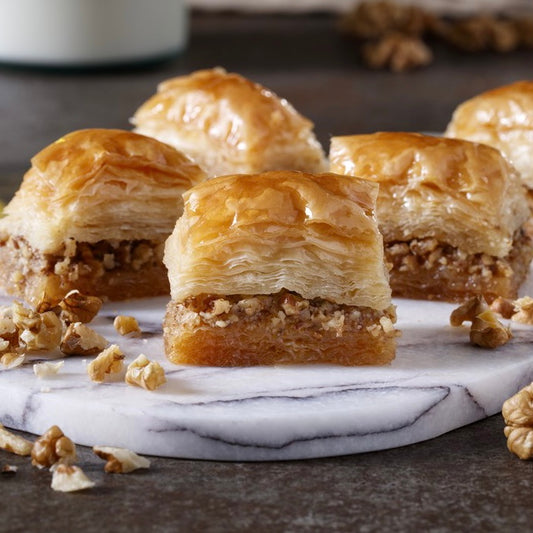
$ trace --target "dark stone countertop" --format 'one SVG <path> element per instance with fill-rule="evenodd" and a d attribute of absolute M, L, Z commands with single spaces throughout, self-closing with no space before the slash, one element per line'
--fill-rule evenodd
<path fill-rule="evenodd" d="M 151 469 L 126 475 L 104 474 L 101 461 L 85 448 L 80 448 L 80 464 L 97 483 L 96 489 L 78 494 L 61 494 L 50 490 L 51 473 L 31 467 L 28 460 L 0 451 L 0 462 L 20 466 L 15 476 L 0 475 L 0 531 L 7 531 L 363 531 L 533 531 L 533 462 L 522 462 L 507 451 L 501 416 L 495 416 L 434 439 L 408 447 L 352 456 L 280 463 L 230 463 L 154 458 Z M 218 64 L 258 81 L 288 99 L 299 111 L 313 120 L 320 140 L 327 146 L 331 135 L 388 130 L 443 131 L 457 103 L 487 89 L 531 76 L 533 51 L 522 51 L 507 55 L 492 54 L 462 55 L 436 44 L 435 61 L 429 68 L 408 74 L 368 71 L 360 63 L 356 46 L 338 36 L 333 18 L 320 15 L 296 17 L 270 16 L 194 15 L 190 45 L 182 56 L 146 67 L 82 71 L 0 68 L 0 197 L 7 201 L 16 188 L 33 154 L 66 132 L 83 127 L 129 127 L 128 119 L 162 79 Z"/>

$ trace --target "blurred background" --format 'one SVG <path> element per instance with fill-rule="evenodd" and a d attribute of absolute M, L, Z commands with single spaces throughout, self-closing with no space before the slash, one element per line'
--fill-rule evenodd
<path fill-rule="evenodd" d="M 0 0 L 0 115 L 3 119 L 0 137 L 0 198 L 9 199 L 35 153 L 67 132 L 88 127 L 131 128 L 129 120 L 139 105 L 155 92 L 159 81 L 199 69 L 220 66 L 255 80 L 289 100 L 300 112 L 314 121 L 317 135 L 327 151 L 330 136 L 381 130 L 443 131 L 455 107 L 462 101 L 482 91 L 520 79 L 533 78 L 533 3 L 529 0 L 425 0 L 396 2 L 339 0 L 261 0 L 150 0 Z"/>

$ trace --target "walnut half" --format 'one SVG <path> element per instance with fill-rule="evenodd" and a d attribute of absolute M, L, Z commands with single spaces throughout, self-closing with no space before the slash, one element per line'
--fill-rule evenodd
<path fill-rule="evenodd" d="M 529 459 L 533 458 L 533 382 L 522 389 L 516 394 L 504 402 L 502 412 L 506 425 L 504 433 L 507 438 L 507 445 L 509 450 L 521 459 Z"/>

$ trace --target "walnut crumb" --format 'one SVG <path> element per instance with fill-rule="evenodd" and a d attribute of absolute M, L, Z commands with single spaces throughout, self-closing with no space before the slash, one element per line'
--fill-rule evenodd
<path fill-rule="evenodd" d="M 141 332 L 137 319 L 131 316 L 122 315 L 118 315 L 114 320 L 113 326 L 117 332 L 121 335 L 140 336 Z"/>
<path fill-rule="evenodd" d="M 0 473 L 4 475 L 14 475 L 18 471 L 18 467 L 14 465 L 6 464 L 4 464 L 0 470 Z"/>
<path fill-rule="evenodd" d="M 55 363 L 51 362 L 34 363 L 33 368 L 34 374 L 40 379 L 46 378 L 57 374 L 64 365 L 64 361 L 59 361 Z"/>
<path fill-rule="evenodd" d="M 67 324 L 77 322 L 87 323 L 91 322 L 101 309 L 102 304 L 102 300 L 97 297 L 83 294 L 76 290 L 72 290 L 67 294 L 59 304 L 62 311 L 61 316 L 66 323 Z"/>
<path fill-rule="evenodd" d="M 103 382 L 106 374 L 111 374 L 121 372 L 123 366 L 124 355 L 117 344 L 112 344 L 98 355 L 95 359 L 91 361 L 87 367 L 87 371 L 91 380 L 97 382 Z"/>
<path fill-rule="evenodd" d="M 88 478 L 80 467 L 73 465 L 61 464 L 54 470 L 51 484 L 51 488 L 56 491 L 63 492 L 73 492 L 88 489 L 94 487 L 95 483 Z"/>
<path fill-rule="evenodd" d="M 427 65 L 433 60 L 433 55 L 430 48 L 419 38 L 413 37 L 398 33 L 391 33 L 374 42 L 369 42 L 364 46 L 362 51 L 364 60 L 369 67 L 373 69 L 379 69 L 388 68 L 394 72 L 402 72 Z"/>
<path fill-rule="evenodd" d="M 28 456 L 32 453 L 33 444 L 32 442 L 7 430 L 1 423 L 0 425 L 0 448 L 9 452 L 14 453 L 18 455 L 24 456 Z"/>
<path fill-rule="evenodd" d="M 512 335 L 509 329 L 499 322 L 495 314 L 489 307 L 484 298 L 480 296 L 476 296 L 467 301 L 452 312 L 450 318 L 450 324 L 455 327 L 459 327 L 466 321 L 471 321 L 470 336 L 470 340 L 471 344 L 487 348 L 495 348 L 505 344 L 511 339 Z"/>
<path fill-rule="evenodd" d="M 104 470 L 108 473 L 128 473 L 141 468 L 150 468 L 150 461 L 130 450 L 124 448 L 103 446 L 94 446 L 93 451 L 97 456 L 107 461 Z"/>
<path fill-rule="evenodd" d="M 107 346 L 108 342 L 104 337 L 100 335 L 88 326 L 81 322 L 74 322 L 69 324 L 61 340 L 60 349 L 65 355 L 94 355 L 99 353 Z"/>
<path fill-rule="evenodd" d="M 125 379 L 127 384 L 139 386 L 147 390 L 153 391 L 154 390 L 166 382 L 166 380 L 163 369 L 159 363 L 154 361 L 149 361 L 144 354 L 141 354 L 128 366 Z"/>
<path fill-rule="evenodd" d="M 504 433 L 507 438 L 507 445 L 509 450 L 521 459 L 529 459 L 533 458 L 533 383 L 531 383 L 503 403 L 502 412 L 506 425 Z"/>
<path fill-rule="evenodd" d="M 40 438 L 35 441 L 31 452 L 32 464 L 40 468 L 51 467 L 59 462 L 64 465 L 68 465 L 74 463 L 77 458 L 75 445 L 62 431 L 58 426 L 54 425 L 47 430 Z"/>
<path fill-rule="evenodd" d="M 10 369 L 20 366 L 24 363 L 26 355 L 17 353 L 10 352 L 3 354 L 0 358 L 0 363 L 7 368 Z"/>
<path fill-rule="evenodd" d="M 514 312 L 511 317 L 512 320 L 523 324 L 533 325 L 533 298 L 526 296 L 513 301 Z"/>
<path fill-rule="evenodd" d="M 506 319 L 510 319 L 515 312 L 515 308 L 512 300 L 501 297 L 497 297 L 490 305 L 491 310 L 497 313 L 501 316 Z"/>
<path fill-rule="evenodd" d="M 52 350 L 58 346 L 60 342 L 62 330 L 62 325 L 58 316 L 52 311 L 47 311 L 43 313 L 37 313 L 17 302 L 12 305 L 12 319 L 18 331 L 19 343 L 23 344 L 28 351 L 48 350 Z"/>

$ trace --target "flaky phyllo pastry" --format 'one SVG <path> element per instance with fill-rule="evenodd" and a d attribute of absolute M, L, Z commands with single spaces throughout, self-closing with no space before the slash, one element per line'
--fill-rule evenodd
<path fill-rule="evenodd" d="M 445 135 L 449 137 L 460 138 L 490 145 L 500 150 L 512 163 L 519 172 L 530 193 L 533 198 L 533 81 L 519 81 L 480 94 L 464 102 L 457 107 L 447 128 Z"/>
<path fill-rule="evenodd" d="M 88 129 L 70 133 L 39 152 L 32 160 L 32 166 L 26 174 L 18 191 L 4 210 L 6 216 L 0 220 L 0 282 L 4 290 L 36 305 L 43 301 L 53 302 L 59 300 L 72 289 L 114 300 L 168 293 L 168 281 L 162 260 L 164 244 L 183 208 L 182 192 L 206 178 L 204 173 L 186 157 L 171 147 L 151 138 L 121 130 Z"/>
<path fill-rule="evenodd" d="M 520 284 L 525 278 L 532 255 L 532 243 L 522 227 L 530 215 L 525 193 L 517 172 L 497 150 L 488 146 L 465 141 L 398 132 L 334 137 L 331 142 L 330 161 L 332 171 L 369 179 L 379 184 L 377 211 L 379 226 L 384 238 L 386 260 L 392 265 L 391 284 L 393 295 L 413 298 L 460 301 L 470 296 L 482 294 L 490 301 L 499 296 L 515 298 Z"/>
<path fill-rule="evenodd" d="M 270 170 L 291 169 L 312 172 L 325 171 L 326 164 L 324 153 L 313 132 L 313 124 L 297 112 L 285 99 L 281 99 L 268 89 L 237 74 L 217 68 L 197 72 L 167 80 L 159 84 L 157 93 L 145 102 L 136 112 L 132 120 L 137 132 L 151 136 L 169 144 L 190 156 L 210 177 L 219 175 L 237 173 L 256 173 Z"/>
<path fill-rule="evenodd" d="M 175 363 L 224 366 L 289 363 L 384 364 L 393 359 L 395 352 L 394 310 L 383 255 L 383 244 L 374 216 L 377 186 L 372 182 L 330 174 L 314 175 L 290 171 L 274 171 L 255 175 L 230 175 L 205 182 L 186 192 L 184 212 L 166 243 L 164 260 L 169 272 L 171 295 L 164 322 L 165 351 L 169 359 Z"/>

